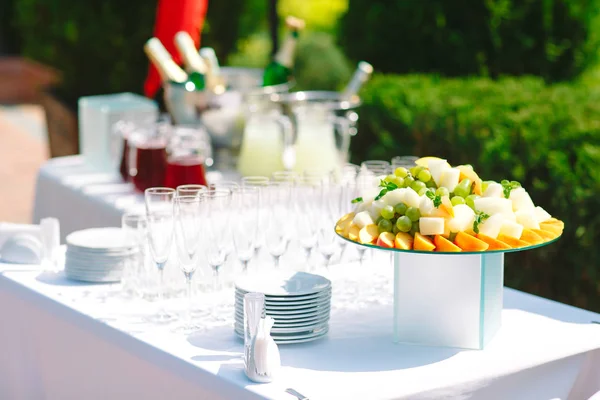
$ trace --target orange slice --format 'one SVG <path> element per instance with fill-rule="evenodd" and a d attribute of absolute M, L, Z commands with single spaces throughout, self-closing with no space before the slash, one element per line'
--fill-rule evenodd
<path fill-rule="evenodd" d="M 479 233 L 477 236 L 478 239 L 483 241 L 489 244 L 489 246 L 487 250 L 504 250 L 512 248 L 509 244 L 493 238 L 484 234 Z"/>
<path fill-rule="evenodd" d="M 543 242 L 551 240 L 559 236 L 551 232 L 542 230 L 540 229 L 533 229 L 531 230 L 543 238 Z"/>
<path fill-rule="evenodd" d="M 500 234 L 497 239 L 509 245 L 514 248 L 526 247 L 531 245 L 531 243 L 512 237 L 506 235 Z"/>
<path fill-rule="evenodd" d="M 488 250 L 489 244 L 479 239 L 464 232 L 458 232 L 455 238 L 454 243 L 464 251 L 483 251 Z"/>
<path fill-rule="evenodd" d="M 540 244 L 544 242 L 545 240 L 538 234 L 532 230 L 526 228 L 525 230 L 524 228 L 520 239 L 526 242 L 533 244 Z"/>
<path fill-rule="evenodd" d="M 436 251 L 445 252 L 462 252 L 461 248 L 457 246 L 449 240 L 440 235 L 436 235 L 434 238 L 434 243 L 436 247 Z"/>
<path fill-rule="evenodd" d="M 414 250 L 427 251 L 433 251 L 436 247 L 429 237 L 424 236 L 417 232 L 415 234 L 413 246 Z"/>

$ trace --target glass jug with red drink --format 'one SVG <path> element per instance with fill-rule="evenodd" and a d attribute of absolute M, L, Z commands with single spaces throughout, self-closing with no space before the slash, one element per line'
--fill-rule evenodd
<path fill-rule="evenodd" d="M 173 133 L 170 140 L 167 159 L 164 186 L 174 188 L 181 185 L 192 184 L 207 185 L 205 170 L 205 165 L 211 165 L 212 163 L 210 140 L 207 134 L 202 129 L 198 128 L 178 126 L 173 128 Z"/>
<path fill-rule="evenodd" d="M 128 164 L 129 174 L 136 189 L 142 192 L 148 188 L 164 186 L 167 167 L 167 147 L 170 135 L 170 130 L 167 124 L 157 124 L 150 128 L 139 128 L 129 134 L 127 139 L 128 151 Z"/>

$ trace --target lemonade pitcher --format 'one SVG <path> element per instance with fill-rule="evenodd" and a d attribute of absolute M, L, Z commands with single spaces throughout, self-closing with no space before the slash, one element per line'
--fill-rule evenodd
<path fill-rule="evenodd" d="M 238 162 L 238 171 L 244 176 L 271 176 L 273 172 L 292 169 L 295 164 L 292 127 L 289 118 L 274 110 L 251 111 L 246 121 Z"/>
<path fill-rule="evenodd" d="M 294 116 L 295 140 L 295 161 L 294 171 L 301 173 L 306 170 L 311 169 L 326 171 L 337 171 L 347 160 L 349 151 L 351 122 L 348 118 L 335 115 L 334 111 L 321 104 L 309 104 L 295 107 L 293 112 Z"/>

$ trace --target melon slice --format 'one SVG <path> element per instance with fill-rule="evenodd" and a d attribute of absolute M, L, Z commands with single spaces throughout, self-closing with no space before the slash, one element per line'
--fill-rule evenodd
<path fill-rule="evenodd" d="M 464 232 L 458 232 L 455 238 L 454 243 L 464 251 L 472 251 L 470 252 L 479 251 L 484 251 L 489 248 L 489 244 L 479 239 Z"/>
<path fill-rule="evenodd" d="M 551 232 L 542 230 L 540 229 L 533 229 L 531 230 L 543 238 L 543 242 L 544 242 L 552 240 L 559 236 Z"/>
<path fill-rule="evenodd" d="M 520 238 L 522 240 L 535 245 L 536 244 L 540 244 L 544 242 L 545 241 L 542 237 L 532 230 L 530 229 L 524 229 Z"/>
<path fill-rule="evenodd" d="M 531 244 L 527 242 L 513 237 L 500 234 L 497 239 L 509 245 L 514 248 L 518 248 L 530 246 Z"/>
<path fill-rule="evenodd" d="M 395 240 L 395 247 L 399 249 L 406 250 L 411 250 L 413 247 L 414 240 L 412 236 L 408 233 L 402 232 L 400 232 L 396 235 Z"/>
<path fill-rule="evenodd" d="M 545 223 L 540 223 L 540 229 L 546 231 L 550 232 L 559 236 L 562 234 L 563 230 L 559 225 L 552 224 L 543 222 Z"/>
<path fill-rule="evenodd" d="M 489 246 L 487 250 L 506 250 L 512 248 L 511 246 L 506 243 L 486 235 L 481 233 L 479 233 L 476 237 L 481 240 L 489 244 Z"/>
<path fill-rule="evenodd" d="M 353 241 L 358 242 L 359 238 L 359 233 L 361 228 L 356 225 L 357 224 L 352 223 L 349 228 L 348 231 L 348 238 Z"/>
<path fill-rule="evenodd" d="M 430 238 L 424 236 L 417 232 L 415 235 L 414 240 L 413 246 L 414 250 L 427 251 L 433 251 L 436 247 Z"/>
<path fill-rule="evenodd" d="M 457 246 L 449 240 L 440 235 L 436 235 L 434 238 L 434 243 L 436 247 L 436 251 L 445 252 L 462 252 L 461 248 Z"/>

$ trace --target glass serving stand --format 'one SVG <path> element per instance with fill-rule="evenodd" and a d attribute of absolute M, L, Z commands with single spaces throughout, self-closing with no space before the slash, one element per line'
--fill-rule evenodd
<path fill-rule="evenodd" d="M 550 241 L 527 247 L 479 252 L 436 252 L 387 248 L 374 245 L 357 243 L 338 234 L 342 239 L 354 244 L 379 251 L 389 251 L 393 252 L 394 278 L 394 311 L 393 319 L 394 341 L 400 343 L 473 349 L 483 349 L 500 328 L 503 301 L 504 253 L 531 250 L 551 244 L 558 240 L 560 236 Z"/>

